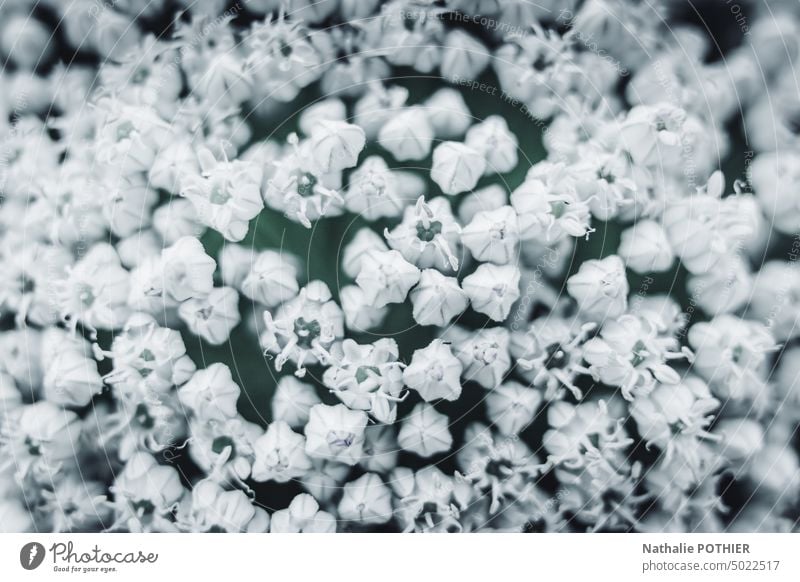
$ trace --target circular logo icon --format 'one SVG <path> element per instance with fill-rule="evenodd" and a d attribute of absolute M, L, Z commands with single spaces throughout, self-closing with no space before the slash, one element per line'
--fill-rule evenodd
<path fill-rule="evenodd" d="M 40 566 L 45 557 L 45 549 L 43 545 L 37 542 L 29 542 L 23 546 L 20 552 L 20 562 L 23 568 L 27 570 L 33 570 Z"/>

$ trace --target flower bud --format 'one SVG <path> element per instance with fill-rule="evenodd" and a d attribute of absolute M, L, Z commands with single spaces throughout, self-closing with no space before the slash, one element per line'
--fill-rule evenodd
<path fill-rule="evenodd" d="M 486 169 L 486 162 L 481 153 L 466 145 L 458 142 L 447 141 L 438 145 L 433 151 L 433 162 L 431 170 L 431 177 L 445 194 L 452 195 L 467 191 L 473 190 Z"/>
<path fill-rule="evenodd" d="M 469 298 L 473 309 L 488 316 L 495 321 L 503 321 L 508 317 L 512 305 L 520 296 L 519 284 L 520 278 L 520 271 L 516 266 L 510 265 L 499 266 L 486 263 L 479 266 L 477 270 L 463 280 L 462 287 Z"/>
<path fill-rule="evenodd" d="M 466 293 L 459 286 L 456 278 L 446 276 L 434 269 L 423 269 L 421 273 L 419 282 L 410 295 L 413 307 L 413 316 L 415 321 L 421 325 L 431 325 L 446 326 L 455 317 L 463 312 L 467 307 L 469 303 Z"/>
<path fill-rule="evenodd" d="M 453 439 L 448 427 L 449 423 L 448 417 L 438 412 L 429 403 L 419 403 L 404 420 L 398 435 L 398 443 L 402 449 L 415 453 L 423 458 L 427 458 L 439 453 L 449 451 L 453 443 Z"/>

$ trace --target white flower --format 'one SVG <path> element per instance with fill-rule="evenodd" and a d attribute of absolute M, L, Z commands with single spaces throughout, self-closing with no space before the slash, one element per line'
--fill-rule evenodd
<path fill-rule="evenodd" d="M 423 458 L 427 458 L 439 453 L 449 451 L 453 443 L 453 438 L 449 430 L 449 420 L 447 416 L 436 411 L 431 404 L 421 403 L 414 408 L 404 420 L 398 434 L 398 443 L 402 449 L 415 453 Z"/>
<path fill-rule="evenodd" d="M 455 28 L 447 34 L 442 50 L 442 61 L 440 65 L 442 76 L 446 79 L 458 80 L 463 79 L 477 79 L 490 62 L 491 53 L 486 46 L 469 33 Z"/>
<path fill-rule="evenodd" d="M 365 132 L 360 127 L 343 121 L 329 120 L 318 120 L 312 130 L 310 140 L 310 151 L 312 156 L 322 173 L 336 172 L 356 166 L 359 154 L 366 144 Z"/>
<path fill-rule="evenodd" d="M 467 132 L 465 140 L 466 145 L 481 153 L 486 158 L 486 174 L 501 174 L 509 172 L 517 166 L 519 145 L 516 136 L 510 131 L 504 118 L 498 115 L 491 115 L 482 122 L 471 127 Z"/>
<path fill-rule="evenodd" d="M 367 227 L 363 227 L 357 231 L 354 237 L 345 245 L 341 260 L 342 269 L 347 276 L 353 279 L 357 277 L 361 269 L 361 261 L 368 251 L 375 250 L 382 251 L 389 250 L 383 238 L 379 234 Z"/>
<path fill-rule="evenodd" d="M 57 296 L 62 313 L 74 329 L 79 321 L 92 328 L 105 329 L 115 329 L 121 326 L 130 313 L 126 304 L 129 291 L 129 274 L 121 265 L 117 252 L 110 244 L 99 243 L 94 245 L 84 257 L 68 270 L 67 278 L 58 283 Z"/>
<path fill-rule="evenodd" d="M 103 380 L 97 370 L 97 364 L 92 357 L 90 345 L 82 337 L 71 338 L 68 333 L 56 328 L 51 328 L 46 331 L 43 341 L 43 361 L 47 362 L 43 384 L 45 396 L 48 400 L 59 405 L 80 407 L 88 404 L 94 396 L 103 390 Z"/>
<path fill-rule="evenodd" d="M 685 110 L 663 102 L 656 106 L 639 105 L 629 111 L 623 124 L 620 129 L 619 139 L 621 144 L 635 162 L 643 165 L 656 164 L 671 161 L 671 156 L 678 155 L 682 144 L 682 130 L 686 115 Z"/>
<path fill-rule="evenodd" d="M 322 121 L 333 121 L 342 122 L 346 120 L 347 112 L 344 102 L 337 98 L 330 97 L 318 102 L 314 103 L 303 109 L 299 116 L 298 125 L 303 134 L 309 137 L 318 123 Z"/>
<path fill-rule="evenodd" d="M 735 461 L 744 461 L 752 458 L 759 453 L 766 443 L 763 429 L 756 420 L 743 418 L 741 419 L 721 419 L 714 427 L 714 433 L 721 437 L 719 445 L 721 455 Z"/>
<path fill-rule="evenodd" d="M 434 131 L 423 108 L 419 107 L 408 107 L 391 116 L 380 128 L 378 136 L 378 141 L 381 146 L 392 154 L 397 161 L 422 160 L 429 155 L 434 137 Z"/>
<path fill-rule="evenodd" d="M 523 240 L 538 239 L 545 241 L 556 241 L 566 236 L 581 237 L 594 231 L 590 226 L 591 217 L 588 205 L 580 199 L 574 188 L 564 187 L 563 180 L 564 169 L 557 166 L 547 175 L 547 180 L 530 177 L 511 193 L 510 202 L 518 214 L 520 235 Z"/>
<path fill-rule="evenodd" d="M 533 388 L 527 388 L 517 382 L 507 382 L 493 389 L 486 399 L 487 415 L 502 434 L 515 435 L 528 427 L 533 421 L 542 401 L 542 394 Z"/>
<path fill-rule="evenodd" d="M 163 205 L 156 208 L 153 212 L 153 228 L 163 240 L 164 244 L 171 245 L 183 237 L 190 236 L 198 238 L 204 233 L 205 227 L 198 220 L 196 208 L 189 200 L 176 198 Z"/>
<path fill-rule="evenodd" d="M 303 475 L 311 468 L 311 462 L 305 452 L 305 439 L 302 435 L 295 433 L 285 421 L 277 420 L 271 423 L 264 434 L 254 444 L 255 459 L 252 470 L 252 478 L 259 482 L 271 480 L 281 483 L 294 479 Z"/>
<path fill-rule="evenodd" d="M 548 401 L 561 398 L 566 387 L 577 398 L 581 398 L 582 392 L 575 384 L 576 377 L 588 371 L 582 366 L 582 345 L 588 334 L 596 328 L 596 323 L 587 323 L 579 327 L 575 322 L 552 316 L 535 320 L 527 331 L 511 333 L 511 353 L 518 361 L 520 372 L 536 386 L 545 388 L 544 398 Z"/>
<path fill-rule="evenodd" d="M 352 213 L 357 214 L 371 221 L 383 217 L 395 217 L 400 215 L 408 200 L 417 198 L 424 187 L 417 176 L 406 172 L 398 172 L 390 170 L 384 159 L 378 156 L 369 156 L 351 173 L 347 191 L 344 196 L 347 209 Z"/>
<path fill-rule="evenodd" d="M 213 275 L 216 268 L 216 261 L 207 255 L 200 241 L 193 237 L 186 236 L 179 239 L 172 245 L 162 251 L 160 268 L 163 275 L 163 290 L 174 300 L 180 302 L 192 298 L 202 298 L 207 296 L 213 288 Z"/>
<path fill-rule="evenodd" d="M 476 212 L 469 224 L 462 229 L 461 242 L 468 248 L 475 259 L 479 261 L 487 261 L 499 264 L 508 264 L 518 256 L 519 232 L 517 214 L 511 206 L 503 206 L 493 210 L 483 210 Z"/>
<path fill-rule="evenodd" d="M 467 307 L 469 302 L 466 292 L 459 287 L 456 277 L 448 277 L 433 269 L 422 269 L 418 285 L 410 293 L 413 309 L 414 320 L 421 325 L 432 325 L 447 326 L 453 318 L 462 313 Z"/>
<path fill-rule="evenodd" d="M 612 255 L 600 260 L 589 260 L 582 263 L 577 273 L 569 278 L 567 282 L 567 290 L 577 303 L 583 315 L 588 318 L 596 318 L 600 320 L 617 317 L 626 311 L 629 287 L 625 272 L 624 264 L 618 256 Z"/>
<path fill-rule="evenodd" d="M 297 270 L 289 257 L 274 251 L 267 250 L 259 253 L 241 284 L 241 292 L 247 297 L 268 307 L 274 307 L 295 297 L 300 289 L 297 280 Z"/>
<path fill-rule="evenodd" d="M 408 88 L 397 86 L 385 87 L 380 83 L 372 83 L 369 87 L 365 95 L 356 102 L 354 110 L 354 122 L 364 129 L 367 138 L 373 140 L 377 139 L 380 130 L 397 114 L 398 110 L 402 111 L 408 96 Z"/>
<path fill-rule="evenodd" d="M 493 211 L 502 207 L 508 203 L 508 195 L 505 189 L 501 186 L 497 184 L 491 184 L 462 197 L 458 210 L 458 216 L 462 224 L 469 224 L 477 214 L 482 211 Z"/>
<path fill-rule="evenodd" d="M 247 494 L 240 490 L 225 491 L 217 482 L 206 479 L 194 485 L 191 497 L 186 496 L 178 513 L 178 521 L 186 531 L 195 533 L 213 531 L 259 533 L 267 532 L 269 525 L 269 516 L 264 509 L 254 506 Z"/>
<path fill-rule="evenodd" d="M 453 354 L 449 345 L 440 339 L 435 339 L 426 347 L 414 351 L 411 362 L 403 372 L 403 380 L 409 388 L 417 391 L 424 400 L 428 402 L 439 399 L 454 401 L 460 397 L 462 389 L 460 378 L 463 368 L 462 364 Z"/>
<path fill-rule="evenodd" d="M 241 390 L 232 377 L 230 369 L 225 364 L 215 363 L 206 368 L 196 371 L 190 380 L 179 389 L 178 394 L 181 403 L 193 410 L 197 416 L 203 419 L 222 422 L 237 415 L 237 403 Z"/>
<path fill-rule="evenodd" d="M 239 483 L 250 476 L 254 459 L 254 443 L 264 432 L 260 426 L 245 420 L 239 415 L 220 421 L 209 421 L 199 418 L 192 419 L 189 424 L 189 433 L 190 437 L 189 452 L 192 461 L 207 473 L 209 479 L 213 479 L 221 483 Z M 175 429 L 167 433 L 168 439 L 175 439 Z M 184 409 L 182 416 L 187 415 Z"/>
<path fill-rule="evenodd" d="M 351 466 L 357 464 L 362 456 L 365 437 L 364 433 L 368 420 L 366 413 L 349 409 L 343 404 L 332 406 L 317 404 L 310 409 L 309 420 L 305 427 L 306 444 L 305 450 L 309 457 L 320 459 L 340 462 Z"/>
<path fill-rule="evenodd" d="M 239 296 L 236 290 L 230 287 L 221 287 L 212 289 L 208 296 L 200 299 L 190 299 L 182 303 L 178 309 L 179 316 L 184 321 L 191 332 L 201 337 L 212 345 L 220 345 L 228 341 L 231 331 L 241 322 L 241 316 L 239 310 Z"/>
<path fill-rule="evenodd" d="M 271 408 L 273 419 L 285 421 L 291 428 L 299 428 L 305 425 L 308 421 L 310 408 L 321 402 L 312 385 L 302 382 L 293 376 L 282 376 L 278 382 L 272 400 Z"/>
<path fill-rule="evenodd" d="M 240 244 L 224 244 L 219 255 L 219 265 L 221 278 L 224 285 L 233 287 L 241 290 L 242 283 L 249 273 L 254 261 L 254 254 L 252 250 Z"/>
<path fill-rule="evenodd" d="M 14 64 L 24 69 L 34 69 L 37 65 L 47 62 L 53 49 L 51 33 L 43 23 L 32 15 L 25 15 L 21 12 L 15 12 L 11 7 L 0 29 L 0 52 L 9 57 Z"/>
<path fill-rule="evenodd" d="M 400 450 L 398 446 L 395 427 L 389 425 L 376 425 L 367 428 L 365 432 L 364 455 L 359 465 L 367 471 L 385 474 L 396 467 Z"/>
<path fill-rule="evenodd" d="M 456 483 L 453 478 L 446 475 L 435 466 L 431 465 L 421 469 L 415 473 L 409 468 L 401 467 L 391 473 L 390 484 L 396 497 L 395 505 L 396 515 L 405 532 L 413 531 L 442 533 L 462 531 L 462 526 L 458 520 L 460 513 L 458 508 L 459 504 Z M 462 481 L 458 483 L 460 489 L 472 487 L 468 483 Z"/>
<path fill-rule="evenodd" d="M 264 192 L 264 199 L 267 205 L 285 212 L 287 217 L 298 222 L 311 229 L 311 221 L 323 216 L 334 216 L 341 213 L 343 200 L 339 191 L 341 187 L 341 172 L 324 173 L 320 170 L 311 154 L 308 140 L 300 143 L 296 134 L 291 134 L 287 141 L 292 147 L 291 151 L 275 162 L 275 170 Z"/>
<path fill-rule="evenodd" d="M 262 170 L 256 163 L 239 160 L 229 161 L 217 161 L 210 150 L 203 148 L 198 155 L 202 174 L 190 174 L 182 177 L 180 194 L 192 202 L 196 209 L 198 218 L 201 222 L 218 231 L 228 240 L 236 242 L 241 240 L 246 236 L 249 226 L 249 221 L 257 216 L 264 206 L 261 194 Z"/>
<path fill-rule="evenodd" d="M 472 117 L 461 93 L 451 88 L 444 88 L 436 91 L 424 102 L 425 112 L 437 138 L 444 139 L 452 139 L 464 135 L 472 122 Z"/>
<path fill-rule="evenodd" d="M 414 206 L 405 208 L 403 221 L 391 231 L 385 230 L 384 235 L 392 248 L 400 251 L 407 260 L 421 268 L 434 267 L 438 261 L 444 268 L 458 269 L 459 261 L 456 255 L 459 249 L 459 238 L 460 228 L 454 217 L 448 200 L 443 197 L 438 197 L 426 202 L 421 195 Z"/>
<path fill-rule="evenodd" d="M 329 357 L 328 351 L 335 341 L 344 335 L 344 317 L 340 308 L 332 299 L 330 291 L 326 285 L 320 281 L 311 281 L 295 298 L 283 304 L 278 310 L 274 319 L 269 311 L 264 311 L 263 315 L 265 328 L 260 337 L 261 345 L 266 351 L 277 354 L 274 367 L 280 372 L 287 361 L 292 361 L 297 367 L 296 375 L 301 378 L 306 372 L 305 363 L 326 363 Z"/>
<path fill-rule="evenodd" d="M 672 265 L 675 258 L 663 228 L 657 222 L 650 220 L 641 220 L 622 232 L 618 253 L 628 268 L 642 275 L 649 272 L 666 272 Z"/>
<path fill-rule="evenodd" d="M 711 316 L 738 311 L 751 299 L 754 282 L 749 261 L 745 257 L 735 254 L 730 256 L 723 256 L 713 269 L 705 273 L 691 276 L 687 278 L 686 288 L 688 292 L 698 306 Z"/>
<path fill-rule="evenodd" d="M 698 322 L 691 327 L 688 334 L 689 343 L 695 353 L 694 369 L 705 379 L 719 395 L 736 400 L 744 398 L 763 398 L 768 360 L 768 354 L 776 349 L 775 341 L 763 324 L 726 314 L 715 317 L 711 322 Z"/>
<path fill-rule="evenodd" d="M 520 272 L 518 267 L 511 265 L 494 265 L 486 263 L 479 266 L 477 271 L 463 279 L 462 286 L 469 299 L 473 309 L 488 316 L 495 321 L 503 321 L 508 317 L 512 305 L 520 296 L 519 284 Z"/>
<path fill-rule="evenodd" d="M 171 128 L 152 108 L 144 106 L 133 106 L 110 100 L 100 102 L 105 111 L 95 144 L 98 161 L 118 169 L 124 174 L 149 171 L 156 159 L 162 144 L 171 143 Z"/>
<path fill-rule="evenodd" d="M 17 481 L 22 482 L 24 478 L 30 475 L 45 482 L 50 482 L 63 465 L 71 466 L 70 460 L 77 461 L 78 444 L 81 434 L 81 426 L 77 413 L 62 408 L 48 401 L 40 401 L 21 408 L 10 423 L 0 426 L 0 451 L 2 455 L 0 469 L 14 468 Z"/>
<path fill-rule="evenodd" d="M 795 151 L 783 148 L 779 153 L 775 152 L 759 154 L 752 162 L 749 168 L 749 177 L 752 182 L 754 190 L 763 212 L 772 227 L 780 232 L 791 235 L 797 232 L 800 227 L 800 203 L 793 194 L 800 183 L 800 172 L 798 164 L 800 157 Z"/>
<path fill-rule="evenodd" d="M 666 452 L 667 460 L 676 453 L 692 465 L 697 466 L 696 450 L 696 440 L 700 438 L 707 439 L 712 437 L 706 430 L 712 419 L 711 413 L 720 405 L 719 401 L 712 397 L 705 383 L 695 377 L 688 377 L 680 384 L 673 386 L 659 386 L 649 396 L 637 398 L 630 407 L 630 414 L 635 419 L 640 433 L 647 442 L 654 444 Z"/>
<path fill-rule="evenodd" d="M 176 194 L 181 191 L 181 181 L 183 177 L 197 174 L 200 170 L 197 157 L 190 141 L 186 139 L 175 139 L 159 151 L 152 165 L 148 170 L 148 181 L 152 187 Z"/>
<path fill-rule="evenodd" d="M 443 193 L 450 195 L 473 190 L 486 169 L 486 161 L 480 152 L 464 144 L 446 140 L 435 148 L 433 154 L 433 162 L 431 170 L 431 178 L 441 189 Z"/>
<path fill-rule="evenodd" d="M 300 494 L 293 499 L 287 509 L 277 511 L 273 514 L 270 530 L 273 533 L 332 533 L 336 531 L 336 522 L 334 516 L 324 511 L 319 510 L 319 504 L 310 494 Z"/>
<path fill-rule="evenodd" d="M 382 524 L 387 522 L 392 518 L 391 492 L 378 475 L 370 472 L 353 481 L 345 484 L 343 488 L 343 496 L 338 506 L 339 516 L 343 519 L 367 525 L 376 524 Z"/>
<path fill-rule="evenodd" d="M 420 270 L 404 259 L 400 252 L 393 250 L 384 251 L 370 250 L 362 257 L 359 273 L 356 279 L 356 284 L 363 290 L 365 301 L 376 309 L 391 303 L 400 303 L 404 301 L 410 289 L 419 282 Z"/>
<path fill-rule="evenodd" d="M 340 291 L 340 300 L 345 319 L 345 323 L 348 328 L 358 331 L 364 331 L 375 328 L 383 323 L 389 310 L 388 306 L 378 308 L 374 307 L 367 302 L 363 290 L 355 285 L 349 285 L 344 287 Z"/>
<path fill-rule="evenodd" d="M 456 356 L 465 368 L 462 374 L 464 381 L 474 381 L 487 389 L 491 389 L 499 385 L 511 366 L 511 359 L 509 353 L 509 334 L 507 330 L 501 327 L 481 329 L 475 332 L 456 327 L 452 327 L 447 330 L 443 338 L 451 342 Z"/>
<path fill-rule="evenodd" d="M 130 532 L 170 531 L 174 528 L 170 518 L 174 506 L 184 494 L 185 490 L 175 467 L 167 465 L 159 465 L 151 455 L 146 453 L 136 453 L 127 463 L 110 489 L 114 494 L 116 527 L 124 526 Z"/>
<path fill-rule="evenodd" d="M 756 317 L 769 326 L 776 339 L 787 340 L 800 335 L 800 270 L 796 263 L 788 263 L 781 261 L 768 261 L 762 265 L 755 278 L 749 308 Z"/>
<path fill-rule="evenodd" d="M 608 385 L 620 387 L 623 397 L 632 401 L 635 395 L 648 394 L 658 382 L 665 384 L 677 384 L 680 380 L 680 375 L 666 363 L 672 359 L 687 358 L 691 359 L 692 355 L 687 349 L 679 350 L 678 341 L 666 333 L 667 327 L 662 320 L 650 311 L 639 317 L 628 314 L 605 321 L 599 335 L 587 341 L 583 347 L 583 354 L 592 375 L 597 379 Z"/>
<path fill-rule="evenodd" d="M 397 402 L 401 400 L 401 393 L 403 386 L 402 366 L 398 361 L 398 347 L 395 341 L 389 338 L 383 338 L 371 344 L 361 346 L 351 339 L 346 339 L 342 342 L 340 350 L 333 354 L 333 363 L 324 373 L 323 382 L 348 408 L 368 412 L 379 421 L 389 423 L 394 422 L 397 412 Z"/>

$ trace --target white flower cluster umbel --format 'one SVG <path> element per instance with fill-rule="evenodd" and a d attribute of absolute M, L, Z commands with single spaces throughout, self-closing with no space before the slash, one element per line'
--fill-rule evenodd
<path fill-rule="evenodd" d="M 797 528 L 800 505 L 798 450 L 800 347 L 800 102 L 793 67 L 800 62 L 800 13 L 788 1 L 750 12 L 748 28 L 720 60 L 704 31 L 672 17 L 678 3 L 619 0 L 284 0 L 173 2 L 11 1 L 0 6 L 0 143 L 0 531 L 167 531 L 320 532 L 347 531 L 779 531 Z M 352 217 L 345 235 L 323 243 L 338 271 L 332 279 L 313 273 L 300 253 L 260 244 L 255 228 L 279 242 L 285 227 L 306 226 L 310 242 L 334 216 Z M 261 386 L 243 386 L 232 334 L 263 349 L 268 368 Z M 269 406 L 243 417 L 242 402 L 276 382 Z M 228 360 L 189 349 L 230 344 Z M 723 4 L 728 30 L 743 32 Z"/>

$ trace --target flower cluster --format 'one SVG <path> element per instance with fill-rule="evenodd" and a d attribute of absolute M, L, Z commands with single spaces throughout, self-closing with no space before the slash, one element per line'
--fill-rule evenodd
<path fill-rule="evenodd" d="M 246 3 L 14 0 L 0 11 L 0 239 L 0 530 L 173 532 L 496 531 L 780 531 L 796 529 L 800 515 L 800 271 L 795 261 L 800 254 L 800 104 L 792 67 L 800 58 L 800 12 L 787 1 L 759 14 L 720 60 L 711 58 L 712 42 L 665 1 L 663 12 L 633 0 L 508 1 L 446 0 L 251 0 Z"/>

